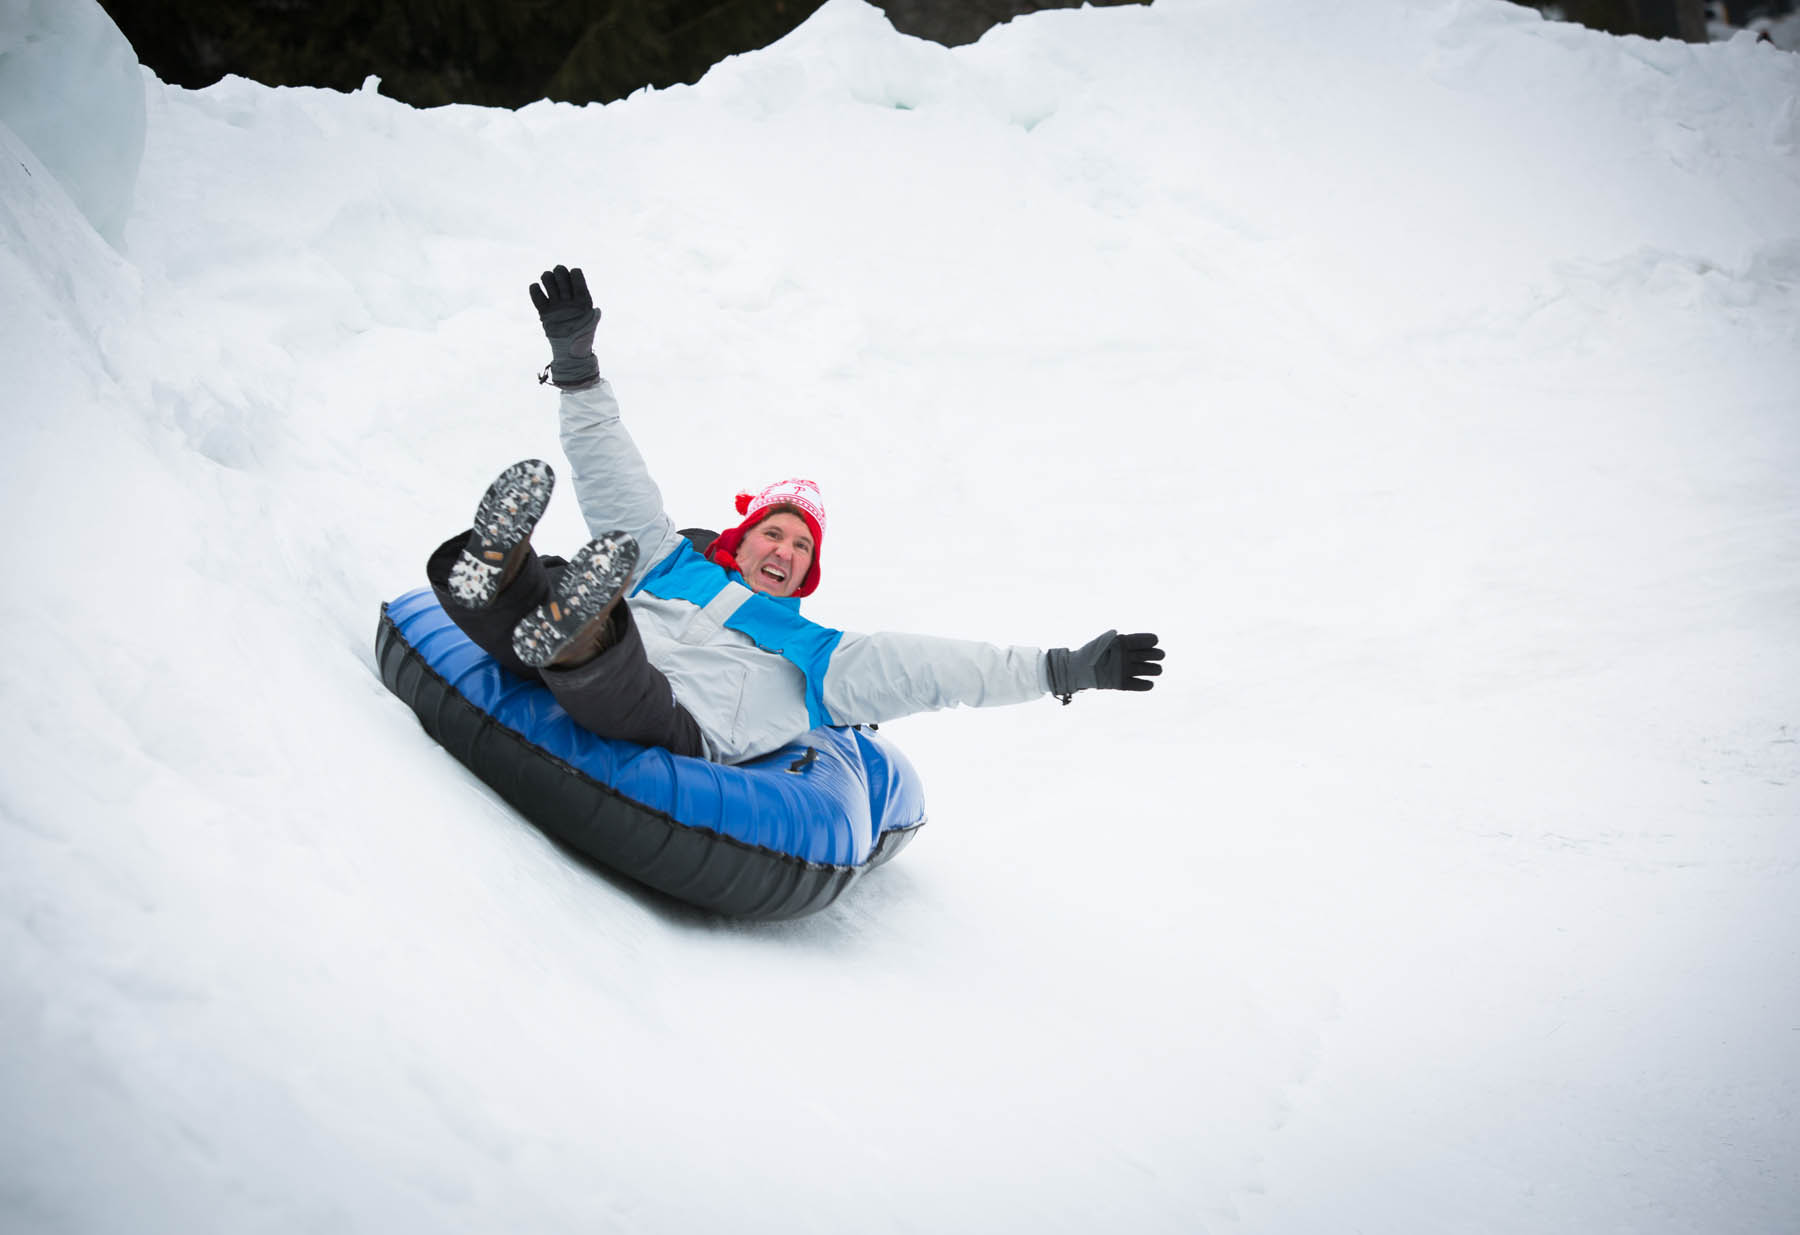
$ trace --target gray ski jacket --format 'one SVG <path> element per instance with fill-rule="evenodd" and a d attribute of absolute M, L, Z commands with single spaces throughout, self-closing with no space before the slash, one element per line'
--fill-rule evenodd
<path fill-rule="evenodd" d="M 696 719 L 712 761 L 737 764 L 770 753 L 817 725 L 868 724 L 952 706 L 995 706 L 1021 703 L 1050 693 L 1044 650 L 894 633 L 856 634 L 823 627 L 800 616 L 798 599 L 756 594 L 738 574 L 704 559 L 678 531 L 641 455 L 621 421 L 619 405 L 606 379 L 593 386 L 560 392 L 561 437 L 580 507 L 593 536 L 624 529 L 637 539 L 641 551 L 628 600 L 650 661 L 668 678 L 677 700 Z"/>

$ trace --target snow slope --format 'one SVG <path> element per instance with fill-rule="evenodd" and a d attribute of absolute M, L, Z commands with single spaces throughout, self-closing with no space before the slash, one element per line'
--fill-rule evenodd
<path fill-rule="evenodd" d="M 0 90 L 0 455 L 15 568 L 0 606 L 0 926 L 0 1229 L 24 1231 L 998 1231 L 1781 1232 L 1800 1214 L 1800 914 L 1800 59 L 1745 36 L 1705 48 L 1607 37 L 1490 0 L 1196 0 L 1032 15 L 955 51 L 900 36 L 860 0 L 833 0 L 792 36 L 683 87 L 602 106 L 414 110 L 364 90 L 118 87 L 116 34 L 92 6 L 24 0 L 0 10 L 0 66 L 30 88 Z M 914 846 L 820 917 L 754 929 L 699 916 L 572 862 L 433 747 L 371 669 L 378 603 L 420 583 L 424 552 L 464 521 L 498 466 L 558 448 L 527 282 L 556 260 L 584 265 L 605 307 L 600 355 L 679 520 L 719 524 L 736 487 L 796 473 L 820 478 L 833 516 L 828 580 L 808 611 L 831 624 L 1072 645 L 1111 625 L 1160 632 L 1170 669 L 1154 694 L 914 718 L 888 728 L 925 774 L 934 821 Z M 566 492 L 539 535 L 554 550 L 583 536 Z"/>

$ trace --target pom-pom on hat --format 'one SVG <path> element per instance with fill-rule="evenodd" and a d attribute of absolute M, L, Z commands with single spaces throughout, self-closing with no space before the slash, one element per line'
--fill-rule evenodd
<path fill-rule="evenodd" d="M 728 569 L 737 570 L 736 552 L 748 531 L 779 507 L 791 507 L 798 512 L 813 537 L 813 559 L 807 575 L 791 595 L 798 598 L 810 595 L 818 586 L 826 517 L 819 488 L 811 479 L 792 478 L 774 483 L 755 493 L 741 492 L 736 496 L 736 510 L 745 517 L 737 527 L 722 532 L 709 548 L 709 557 Z"/>

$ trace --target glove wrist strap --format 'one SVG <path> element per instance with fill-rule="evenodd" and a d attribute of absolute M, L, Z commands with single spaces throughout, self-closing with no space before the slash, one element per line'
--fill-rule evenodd
<path fill-rule="evenodd" d="M 539 385 L 552 384 L 560 390 L 583 390 L 598 384 L 599 378 L 597 373 L 574 381 L 560 381 L 555 378 L 552 371 L 553 366 L 546 365 L 538 374 Z"/>
<path fill-rule="evenodd" d="M 1069 664 L 1071 652 L 1065 648 L 1055 648 L 1048 651 L 1046 655 L 1046 670 L 1051 692 L 1065 706 L 1070 705 L 1075 688 L 1070 681 Z"/>

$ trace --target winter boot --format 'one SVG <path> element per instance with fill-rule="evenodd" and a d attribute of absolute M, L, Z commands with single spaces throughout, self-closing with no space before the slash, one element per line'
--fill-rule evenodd
<path fill-rule="evenodd" d="M 603 535 L 582 548 L 557 577 L 550 598 L 520 621 L 513 634 L 513 649 L 521 661 L 534 668 L 572 667 L 592 659 L 605 649 L 608 620 L 637 564 L 638 543 L 628 532 L 616 531 Z"/>
<path fill-rule="evenodd" d="M 489 487 L 478 506 L 469 540 L 449 573 L 448 590 L 455 601 L 468 608 L 482 608 L 490 604 L 515 575 L 524 559 L 531 533 L 547 507 L 554 482 L 554 471 L 542 460 L 528 459 L 507 467 Z"/>

